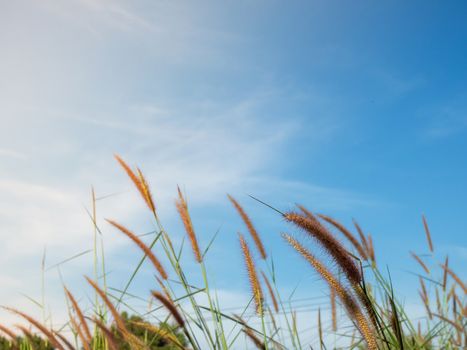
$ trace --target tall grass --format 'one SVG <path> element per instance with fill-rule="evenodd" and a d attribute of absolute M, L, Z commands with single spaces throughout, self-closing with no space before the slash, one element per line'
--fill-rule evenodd
<path fill-rule="evenodd" d="M 228 198 L 244 223 L 249 235 L 238 234 L 239 244 L 238 252 L 243 255 L 245 269 L 251 288 L 251 298 L 238 315 L 221 308 L 216 290 L 211 289 L 205 258 L 214 242 L 214 238 L 203 250 L 199 243 L 186 199 L 180 190 L 175 204 L 193 253 L 193 264 L 199 267 L 199 279 L 187 274 L 181 259 L 183 247 L 176 247 L 162 224 L 147 180 L 139 168 L 133 169 L 120 157 L 115 157 L 141 196 L 149 211 L 156 229 L 154 239 L 148 244 L 128 228 L 110 219 L 106 220 L 115 230 L 126 237 L 142 251 L 143 257 L 132 272 L 124 288 L 118 292 L 107 285 L 104 252 L 100 229 L 97 224 L 96 197 L 92 190 L 92 211 L 88 213 L 93 222 L 94 232 L 94 277 L 85 279 L 95 292 L 93 310 L 84 310 L 69 289 L 64 286 L 69 318 L 68 322 L 59 329 L 54 329 L 44 320 L 38 321 L 23 311 L 8 307 L 4 309 L 22 318 L 28 326 L 20 325 L 9 327 L 0 325 L 0 332 L 4 334 L 3 347 L 25 350 L 38 349 L 37 335 L 47 340 L 42 346 L 62 350 L 152 349 L 155 340 L 163 341 L 167 349 L 236 349 L 252 347 L 260 349 L 311 349 L 313 344 L 320 349 L 340 348 L 353 349 L 455 349 L 467 347 L 466 323 L 466 285 L 450 267 L 448 257 L 438 267 L 442 278 L 436 279 L 436 273 L 428 268 L 425 255 L 410 253 L 421 269 L 419 276 L 421 302 L 427 314 L 419 320 L 411 319 L 398 299 L 389 276 L 378 268 L 372 237 L 364 233 L 358 223 L 354 222 L 356 233 L 329 216 L 313 213 L 299 204 L 296 211 L 285 213 L 277 211 L 290 225 L 303 231 L 312 240 L 304 240 L 283 232 L 284 247 L 303 259 L 305 268 L 315 271 L 329 287 L 330 327 L 324 327 L 322 317 L 327 305 L 320 306 L 317 315 L 317 336 L 312 340 L 299 331 L 297 311 L 288 299 L 284 299 L 282 287 L 278 285 L 274 261 L 267 251 L 251 219 L 238 201 L 229 194 Z M 152 262 L 157 279 L 148 302 L 157 304 L 148 314 L 132 319 L 121 313 L 122 309 L 134 309 L 125 300 L 128 290 L 146 259 Z M 422 218 L 430 253 L 435 252 L 427 220 Z M 340 340 L 326 345 L 326 332 L 334 334 Z M 161 324 L 148 323 L 145 317 L 156 314 Z M 336 319 L 339 310 L 345 311 L 346 320 Z M 247 320 L 248 310 L 253 307 L 257 314 Z M 256 261 L 250 247 L 258 251 L 261 261 Z M 161 257 L 156 255 L 156 246 L 158 254 L 163 253 L 167 266 L 163 266 Z M 198 285 L 192 281 L 201 281 Z"/>

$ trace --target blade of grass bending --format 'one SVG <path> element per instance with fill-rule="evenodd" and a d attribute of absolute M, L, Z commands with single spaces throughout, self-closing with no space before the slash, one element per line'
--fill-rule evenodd
<path fill-rule="evenodd" d="M 45 272 L 62 265 L 77 258 L 89 253 L 93 251 L 91 248 L 80 253 L 78 253 L 69 258 L 65 259 L 60 262 L 53 265 L 45 269 Z"/>

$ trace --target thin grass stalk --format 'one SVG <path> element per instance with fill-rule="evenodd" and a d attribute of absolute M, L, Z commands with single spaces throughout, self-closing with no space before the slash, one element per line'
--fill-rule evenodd
<path fill-rule="evenodd" d="M 337 331 L 337 326 L 336 299 L 336 295 L 334 289 L 330 288 L 330 297 L 331 309 L 332 327 L 332 331 L 335 332 Z"/>

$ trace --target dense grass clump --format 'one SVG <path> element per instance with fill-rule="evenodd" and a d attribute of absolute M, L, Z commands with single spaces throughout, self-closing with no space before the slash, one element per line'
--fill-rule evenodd
<path fill-rule="evenodd" d="M 317 310 L 316 337 L 311 339 L 299 331 L 297 314 L 288 298 L 283 297 L 273 261 L 251 219 L 238 201 L 229 194 L 228 198 L 245 224 L 248 235 L 239 234 L 239 251 L 243 256 L 245 269 L 251 288 L 251 299 L 241 313 L 233 314 L 220 308 L 216 292 L 210 285 L 205 260 L 214 239 L 204 249 L 199 244 L 186 199 L 179 188 L 176 207 L 194 255 L 193 263 L 199 266 L 199 279 L 186 274 L 181 259 L 181 247 L 176 247 L 159 219 L 154 199 L 147 181 L 140 169 L 133 169 L 118 155 L 117 160 L 127 174 L 141 196 L 150 212 L 157 230 L 149 245 L 128 228 L 110 219 L 106 222 L 136 245 L 144 255 L 121 291 L 107 285 L 103 251 L 99 249 L 98 234 L 100 230 L 96 222 L 95 197 L 93 192 L 93 209 L 90 213 L 95 230 L 94 257 L 95 275 L 85 278 L 96 294 L 92 310 L 83 308 L 69 289 L 65 288 L 69 319 L 62 327 L 54 329 L 45 321 L 40 322 L 21 310 L 5 307 L 6 310 L 22 318 L 28 325 L 0 326 L 0 349 L 42 350 L 51 349 L 68 350 L 167 349 L 239 349 L 253 347 L 260 349 L 329 349 L 457 349 L 467 347 L 466 320 L 466 285 L 450 267 L 448 257 L 439 265 L 441 280 L 435 280 L 436 273 L 428 268 L 427 257 L 410 252 L 423 271 L 419 276 L 421 301 L 426 311 L 425 317 L 414 320 L 407 315 L 394 290 L 389 277 L 378 269 L 372 237 L 364 233 L 358 223 L 354 222 L 355 232 L 329 216 L 313 213 L 301 205 L 297 205 L 297 210 L 285 213 L 275 210 L 291 227 L 303 231 L 301 237 L 283 232 L 284 247 L 304 260 L 304 266 L 317 273 L 329 288 L 330 327 L 324 327 L 322 317 L 326 304 Z M 134 310 L 124 299 L 132 282 L 146 259 L 153 264 L 155 275 L 155 289 L 150 292 L 149 304 L 154 305 L 146 315 L 129 315 L 121 309 Z M 435 251 L 427 221 L 422 217 L 430 253 Z M 337 310 L 343 310 L 347 319 L 337 319 Z M 155 247 L 165 255 L 164 259 L 156 255 Z M 159 322 L 148 322 L 148 316 L 154 316 Z M 327 332 L 334 335 L 330 344 Z M 253 305 L 255 313 L 247 312 Z M 260 259 L 256 261 L 254 253 L 258 253 Z"/>

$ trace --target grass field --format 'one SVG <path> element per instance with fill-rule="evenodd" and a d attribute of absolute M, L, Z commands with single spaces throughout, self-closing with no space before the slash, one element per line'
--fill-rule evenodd
<path fill-rule="evenodd" d="M 118 155 L 116 158 L 142 197 L 159 231 L 154 240 L 148 245 L 130 229 L 113 220 L 107 222 L 140 248 L 144 256 L 130 277 L 128 283 L 118 296 L 109 289 L 105 280 L 106 272 L 98 242 L 98 229 L 94 213 L 90 213 L 95 224 L 94 264 L 95 276 L 86 279 L 96 294 L 92 310 L 84 309 L 74 297 L 73 291 L 64 289 L 68 305 L 69 321 L 60 329 L 53 329 L 45 322 L 34 319 L 25 311 L 10 307 L 4 308 L 26 321 L 21 325 L 0 325 L 3 336 L 0 347 L 6 349 L 83 349 L 87 350 L 114 349 L 238 349 L 246 348 L 273 349 L 311 349 L 309 338 L 304 339 L 297 324 L 299 320 L 282 294 L 281 286 L 276 283 L 275 267 L 250 217 L 235 198 L 229 195 L 228 199 L 245 224 L 248 235 L 238 235 L 239 246 L 251 289 L 250 303 L 244 305 L 243 312 L 234 314 L 222 309 L 215 289 L 211 287 L 205 259 L 216 237 L 205 248 L 199 245 L 185 197 L 179 189 L 176 208 L 183 224 L 193 257 L 191 263 L 199 266 L 200 285 L 193 285 L 194 277 L 185 273 L 180 257 L 183 247 L 177 247 L 159 219 L 158 212 L 147 181 L 140 169 L 132 169 Z M 420 302 L 426 310 L 425 318 L 414 320 L 407 315 L 393 287 L 388 273 L 379 269 L 371 235 L 365 235 L 357 222 L 351 230 L 330 217 L 313 213 L 298 204 L 295 210 L 283 213 L 275 209 L 290 226 L 304 232 L 299 238 L 283 232 L 284 249 L 300 256 L 312 271 L 317 272 L 329 288 L 329 311 L 319 310 L 317 314 L 317 339 L 312 339 L 316 349 L 457 349 L 467 347 L 466 321 L 467 311 L 466 298 L 467 286 L 449 266 L 449 257 L 437 264 L 437 271 L 428 268 L 427 259 L 433 258 L 410 253 L 424 273 L 418 276 L 420 284 Z M 163 316 L 158 324 L 150 323 L 144 315 L 129 315 L 120 309 L 132 310 L 131 305 L 125 304 L 123 298 L 146 258 L 153 266 L 156 278 L 149 303 L 154 303 L 153 312 Z M 423 218 L 428 250 L 433 253 L 434 249 L 427 221 Z M 326 331 L 338 335 L 339 341 L 326 345 Z M 330 313 L 331 327 L 323 327 L 322 315 L 325 311 Z M 154 253 L 156 245 L 159 252 L 163 252 L 169 264 L 162 264 L 162 259 Z M 338 310 L 344 310 L 347 322 L 337 321 Z M 247 311 L 255 310 L 255 316 L 246 318 Z M 317 248 L 321 254 L 314 255 Z"/>

